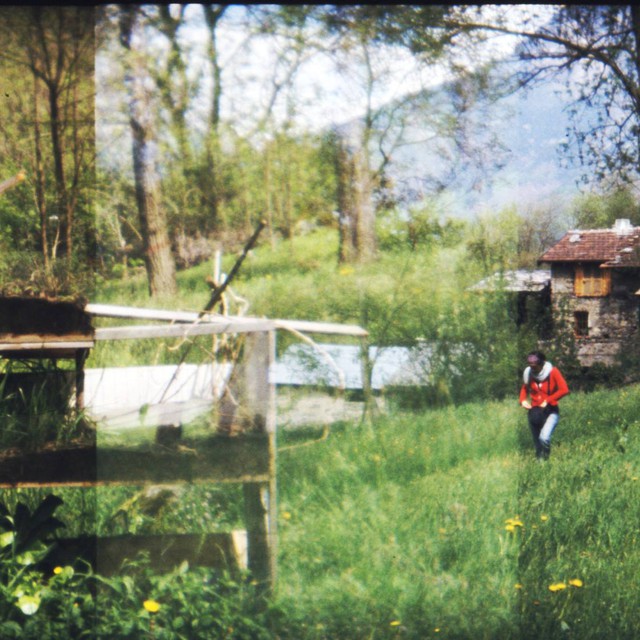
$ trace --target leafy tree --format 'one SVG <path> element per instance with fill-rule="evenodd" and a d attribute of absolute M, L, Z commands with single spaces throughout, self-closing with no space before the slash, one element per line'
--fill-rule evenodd
<path fill-rule="evenodd" d="M 567 216 L 561 215 L 553 207 L 545 207 L 541 208 L 534 208 L 528 211 L 520 212 L 520 221 L 518 226 L 517 255 L 517 268 L 536 268 L 538 258 L 548 249 L 556 243 L 566 230 L 568 223 Z"/>
<path fill-rule="evenodd" d="M 418 206 L 409 207 L 407 211 L 396 208 L 378 217 L 378 235 L 381 248 L 393 251 L 403 251 L 408 248 L 411 252 L 428 250 L 436 246 L 453 247 L 461 242 L 466 224 L 463 221 L 440 217 L 434 205 L 422 204 Z"/>
<path fill-rule="evenodd" d="M 541 7 L 501 6 L 486 12 L 470 6 L 462 6 L 451 12 L 445 23 L 450 33 L 513 35 L 520 42 L 515 51 L 517 85 L 524 87 L 553 78 L 565 78 L 568 95 L 571 101 L 572 129 L 568 132 L 578 144 L 578 161 L 593 171 L 597 178 L 610 180 L 614 177 L 627 181 L 637 176 L 640 160 L 640 146 L 637 139 L 640 121 L 640 11 L 634 4 L 600 5 L 560 4 Z M 419 33 L 414 29 L 411 36 L 419 41 Z"/>
<path fill-rule="evenodd" d="M 149 283 L 149 291 L 152 296 L 172 295 L 176 292 L 175 263 L 171 252 L 165 212 L 162 206 L 160 177 L 158 164 L 157 137 L 155 118 L 157 112 L 148 88 L 148 75 L 145 46 L 145 17 L 142 7 L 126 4 L 119 15 L 121 42 L 127 53 L 129 114 L 132 133 L 133 168 L 136 188 L 136 198 L 145 246 L 145 259 Z"/>
<path fill-rule="evenodd" d="M 477 218 L 469 227 L 466 245 L 467 251 L 472 262 L 467 268 L 477 275 L 488 275 L 498 271 L 516 268 L 517 264 L 518 232 L 521 220 L 515 208 L 511 207 L 501 211 L 494 215 L 486 214 Z"/>
<path fill-rule="evenodd" d="M 628 219 L 636 226 L 640 226 L 640 204 L 628 186 L 622 186 L 609 193 L 602 194 L 596 193 L 589 193 L 577 198 L 573 205 L 572 215 L 574 227 L 580 229 L 594 229 L 611 228 L 617 219 L 624 218 Z"/>
<path fill-rule="evenodd" d="M 449 10 L 446 6 L 388 5 L 327 5 L 316 10 L 313 18 L 324 23 L 338 73 L 346 73 L 355 99 L 362 104 L 362 118 L 336 129 L 336 170 L 338 174 L 338 201 L 341 218 L 341 261 L 362 260 L 375 255 L 376 246 L 375 223 L 377 213 L 409 193 L 390 183 L 388 170 L 401 148 L 412 144 L 429 148 L 434 161 L 421 168 L 421 184 L 433 193 L 446 187 L 462 168 L 470 175 L 479 168 L 499 163 L 500 147 L 488 132 L 486 114 L 472 121 L 468 117 L 471 107 L 492 96 L 494 89 L 484 64 L 466 65 L 457 59 L 457 46 L 444 23 Z M 402 98 L 380 100 L 381 95 L 388 96 L 389 82 L 398 75 L 397 59 L 403 57 L 414 65 L 413 79 L 420 77 L 430 80 L 443 69 L 450 68 L 452 81 L 444 83 L 437 91 L 428 91 L 423 84 L 419 89 L 407 90 Z M 405 36 L 413 30 L 420 33 L 420 46 Z"/>
<path fill-rule="evenodd" d="M 21 212 L 5 229 L 18 246 L 31 251 L 37 248 L 46 271 L 61 253 L 71 272 L 74 257 L 90 258 L 94 243 L 86 240 L 92 236 L 92 188 L 94 157 L 93 83 L 94 57 L 94 10 L 89 7 L 13 7 L 3 12 L 0 27 L 3 39 L 0 63 L 8 87 L 1 107 L 0 142 L 3 151 L 2 168 L 13 174 L 18 167 L 25 170 L 32 198 L 25 198 L 23 188 L 7 195 L 5 211 L 10 210 L 12 200 Z"/>

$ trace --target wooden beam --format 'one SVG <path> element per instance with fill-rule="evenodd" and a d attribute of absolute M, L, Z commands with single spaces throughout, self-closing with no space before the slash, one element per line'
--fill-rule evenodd
<path fill-rule="evenodd" d="M 125 534 L 101 537 L 87 535 L 74 538 L 58 538 L 38 566 L 50 573 L 56 566 L 75 565 L 79 560 L 87 562 L 101 575 L 110 576 L 120 573 L 122 563 L 127 559 L 134 560 L 140 552 L 148 552 L 150 565 L 157 571 L 169 571 L 174 569 L 186 560 L 190 566 L 201 566 L 229 570 L 234 574 L 240 569 L 246 568 L 246 532 L 239 530 L 235 531 L 197 534 Z"/>
<path fill-rule="evenodd" d="M 368 336 L 368 332 L 360 326 L 335 323 L 295 320 L 274 319 L 273 321 L 277 329 L 287 329 L 291 328 L 302 333 L 314 333 L 334 335 L 340 335 L 356 337 L 364 337 Z"/>
<path fill-rule="evenodd" d="M 239 399 L 239 409 L 242 414 L 241 427 L 266 434 L 268 441 L 268 477 L 266 482 L 258 483 L 244 483 L 243 488 L 248 548 L 248 566 L 254 577 L 267 593 L 275 586 L 277 567 L 277 508 L 275 386 L 269 379 L 269 372 L 272 364 L 275 360 L 275 331 L 251 333 L 246 339 L 244 356 L 237 376 L 235 392 Z"/>
<path fill-rule="evenodd" d="M 192 323 L 198 321 L 198 314 L 193 312 L 184 311 L 164 310 L 140 308 L 107 304 L 91 303 L 86 305 L 85 310 L 91 316 L 130 319 L 151 320 L 164 321 L 186 323 Z M 201 318 L 207 323 L 212 317 L 216 317 L 216 314 L 207 314 Z"/>
<path fill-rule="evenodd" d="M 0 341 L 0 352 L 11 351 L 30 351 L 49 350 L 54 351 L 58 350 L 62 351 L 84 349 L 91 349 L 94 345 L 94 341 L 63 341 L 57 340 L 53 341 L 45 339 L 36 342 L 18 341 L 9 341 L 5 340 Z"/>
<path fill-rule="evenodd" d="M 78 349 L 75 354 L 75 379 L 76 401 L 76 408 L 79 413 L 84 409 L 84 392 L 85 382 L 84 365 L 89 353 L 89 349 Z"/>
<path fill-rule="evenodd" d="M 203 480 L 233 483 L 258 482 L 269 482 L 270 456 L 268 435 L 256 435 L 232 438 L 214 436 L 199 440 L 195 443 L 185 442 L 185 446 L 174 449 L 155 445 L 138 448 L 85 446 L 44 450 L 10 455 L 4 452 L 0 457 L 0 487 L 32 486 L 38 484 L 46 486 L 59 486 L 66 485 L 79 486 L 128 483 L 132 484 Z"/>
<path fill-rule="evenodd" d="M 99 328 L 95 330 L 95 341 L 134 339 L 167 338 L 184 338 L 201 335 L 209 335 L 223 333 L 247 333 L 263 331 L 267 331 L 273 328 L 273 323 L 268 320 L 258 319 L 238 322 L 234 319 L 225 319 L 215 322 L 206 322 L 190 325 L 147 325 Z"/>
<path fill-rule="evenodd" d="M 198 321 L 198 313 L 193 312 L 145 309 L 113 305 L 91 303 L 86 306 L 85 310 L 92 316 L 103 317 L 165 321 L 180 323 L 193 323 Z M 286 319 L 271 320 L 277 329 L 287 329 L 292 328 L 300 332 L 359 337 L 365 337 L 369 333 L 358 325 Z M 205 322 L 232 321 L 240 323 L 244 322 L 248 323 L 257 321 L 257 319 L 238 316 L 221 316 L 217 314 L 205 314 L 201 319 Z M 270 330 L 266 328 L 257 330 Z"/>

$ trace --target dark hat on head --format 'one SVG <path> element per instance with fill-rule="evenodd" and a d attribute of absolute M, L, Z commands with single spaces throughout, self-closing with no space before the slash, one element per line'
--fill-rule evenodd
<path fill-rule="evenodd" d="M 527 361 L 528 365 L 537 365 L 545 363 L 545 358 L 543 354 L 539 352 L 531 352 L 527 357 Z"/>

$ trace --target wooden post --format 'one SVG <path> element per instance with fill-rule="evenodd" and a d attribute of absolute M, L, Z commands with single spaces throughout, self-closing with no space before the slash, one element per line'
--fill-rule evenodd
<path fill-rule="evenodd" d="M 248 333 L 245 345 L 245 351 L 239 379 L 241 410 L 245 430 L 266 434 L 269 451 L 269 483 L 245 483 L 243 487 L 248 546 L 248 566 L 257 581 L 269 590 L 273 588 L 276 579 L 277 555 L 276 452 L 275 389 L 270 380 L 270 368 L 274 361 L 275 347 L 275 331 Z"/>
<path fill-rule="evenodd" d="M 88 349 L 77 349 L 75 352 L 75 375 L 76 397 L 76 407 L 77 411 L 82 411 L 84 408 L 84 384 L 85 380 L 84 369 L 84 365 L 88 355 L 89 351 Z"/>
<path fill-rule="evenodd" d="M 376 405 L 372 387 L 372 363 L 369 354 L 369 346 L 367 337 L 361 337 L 360 342 L 361 370 L 362 374 L 362 387 L 364 400 L 363 419 L 368 419 L 372 418 L 375 412 Z"/>

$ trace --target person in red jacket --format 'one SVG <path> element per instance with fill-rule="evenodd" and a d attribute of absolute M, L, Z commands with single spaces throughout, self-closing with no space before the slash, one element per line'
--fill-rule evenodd
<path fill-rule="evenodd" d="M 559 412 L 558 401 L 569 393 L 567 384 L 559 369 L 546 360 L 545 355 L 539 351 L 533 351 L 527 355 L 527 365 L 523 374 L 523 382 L 519 396 L 520 405 L 528 410 L 528 420 L 535 446 L 537 459 L 549 459 L 551 446 L 551 436 L 559 421 Z"/>

